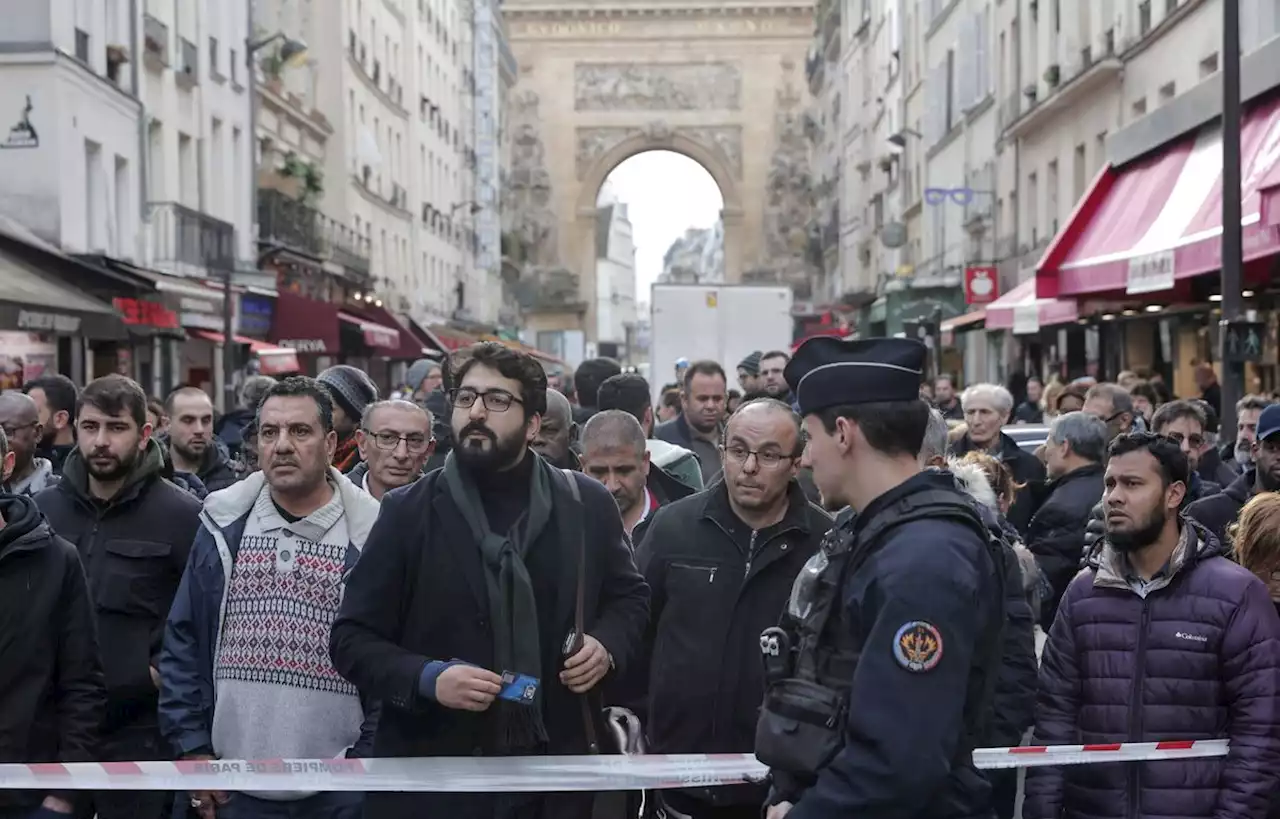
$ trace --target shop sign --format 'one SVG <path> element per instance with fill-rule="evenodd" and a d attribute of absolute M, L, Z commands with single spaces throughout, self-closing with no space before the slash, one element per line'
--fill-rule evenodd
<path fill-rule="evenodd" d="M 982 267 L 966 267 L 965 272 L 965 304 L 970 305 L 982 305 L 989 304 L 997 299 L 999 295 L 998 275 L 995 267 L 984 266 Z"/>
<path fill-rule="evenodd" d="M 282 339 L 276 342 L 279 346 L 290 348 L 302 353 L 317 353 L 322 354 L 327 352 L 327 345 L 323 339 Z"/>
<path fill-rule="evenodd" d="M 224 326 L 224 320 L 221 314 L 221 306 L 215 302 L 200 298 L 183 296 L 179 299 L 180 319 L 183 327 L 221 331 Z"/>
<path fill-rule="evenodd" d="M 25 330 L 35 332 L 74 335 L 79 332 L 82 320 L 78 317 L 55 313 L 27 310 L 19 310 L 16 323 L 19 330 Z"/>
<path fill-rule="evenodd" d="M 274 308 L 272 299 L 243 293 L 240 297 L 240 305 L 238 332 L 243 335 L 263 337 L 267 336 L 271 330 Z"/>
<path fill-rule="evenodd" d="M 1129 261 L 1126 284 L 1126 294 L 1133 295 L 1165 291 L 1173 288 L 1175 283 L 1175 254 L 1173 250 L 1168 250 L 1133 258 Z"/>
<path fill-rule="evenodd" d="M 1013 309 L 1013 326 L 1012 331 L 1015 335 L 1022 334 L 1034 334 L 1040 331 L 1040 305 L 1034 302 L 1027 304 L 1016 304 Z"/>
<path fill-rule="evenodd" d="M 138 326 L 162 329 L 178 329 L 181 325 L 178 314 L 161 303 L 140 299 L 118 297 L 113 300 L 113 305 L 120 313 L 125 324 L 129 326 Z"/>

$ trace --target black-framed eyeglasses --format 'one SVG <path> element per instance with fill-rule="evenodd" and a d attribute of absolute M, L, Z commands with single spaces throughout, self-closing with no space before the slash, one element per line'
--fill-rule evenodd
<path fill-rule="evenodd" d="M 775 469 L 785 462 L 793 462 L 799 455 L 788 455 L 774 451 L 764 451 L 752 450 L 739 445 L 732 445 L 722 448 L 723 452 L 738 463 L 745 464 L 750 457 L 754 455 L 759 466 L 766 469 Z"/>
<path fill-rule="evenodd" d="M 412 454 L 419 454 L 426 450 L 432 439 L 431 437 L 420 433 L 411 433 L 407 435 L 401 435 L 395 432 L 385 430 L 377 432 L 366 429 L 365 433 L 372 438 L 377 448 L 386 451 L 394 451 L 401 441 L 405 442 L 407 451 Z"/>
<path fill-rule="evenodd" d="M 0 427 L 7 438 L 12 438 L 20 431 L 37 426 L 40 422 L 35 421 L 14 426 L 6 425 Z"/>
<path fill-rule="evenodd" d="M 450 391 L 448 396 L 451 403 L 455 408 L 470 409 L 475 405 L 477 398 L 481 400 L 485 409 L 491 412 L 499 413 L 509 410 L 513 404 L 523 404 L 522 400 L 503 390 L 493 390 L 479 391 L 468 388 L 458 388 Z"/>
<path fill-rule="evenodd" d="M 1189 436 L 1185 436 L 1181 433 L 1167 433 L 1165 437 L 1180 446 L 1185 439 L 1193 449 L 1199 449 L 1204 445 L 1205 441 L 1204 436 L 1193 434 Z"/>

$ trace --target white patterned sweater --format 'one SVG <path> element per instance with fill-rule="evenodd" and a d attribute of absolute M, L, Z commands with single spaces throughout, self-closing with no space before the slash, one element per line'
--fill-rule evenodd
<path fill-rule="evenodd" d="M 359 739 L 363 711 L 356 689 L 336 672 L 329 657 L 329 634 L 341 602 L 344 569 L 351 538 L 342 494 L 336 487 L 331 501 L 302 520 L 290 522 L 280 515 L 264 483 L 253 503 L 226 588 L 221 629 L 214 670 L 216 706 L 212 726 L 213 749 L 221 759 L 338 758 Z M 307 794 L 254 794 L 273 799 L 295 799 Z"/>

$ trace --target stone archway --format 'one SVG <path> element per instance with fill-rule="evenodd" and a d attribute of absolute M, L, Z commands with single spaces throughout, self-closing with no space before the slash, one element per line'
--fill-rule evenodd
<path fill-rule="evenodd" d="M 794 247 L 794 235 L 807 227 L 811 184 L 804 124 L 804 61 L 814 25 L 812 0 L 780 0 L 771 4 L 732 9 L 716 3 L 676 9 L 647 0 L 617 0 L 604 8 L 588 0 L 505 0 L 502 9 L 519 72 L 508 126 L 513 137 L 511 182 L 504 205 L 504 227 L 521 233 L 541 267 L 563 267 L 578 278 L 579 303 L 560 329 L 582 329 L 595 340 L 596 197 L 607 175 L 625 159 L 650 150 L 674 150 L 698 162 L 716 180 L 724 200 L 725 276 L 730 283 L 745 279 L 798 283 L 806 274 L 801 250 Z"/>

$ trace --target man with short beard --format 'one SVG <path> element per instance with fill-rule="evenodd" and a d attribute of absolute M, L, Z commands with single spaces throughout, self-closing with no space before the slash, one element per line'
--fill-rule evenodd
<path fill-rule="evenodd" d="M 1216 758 L 1029 769 L 1022 815 L 1028 819 L 1072 819 L 1134 816 L 1233 817 L 1264 819 L 1277 783 L 1276 764 L 1280 757 L 1280 714 L 1274 705 L 1280 694 L 1280 621 L 1264 583 L 1225 557 L 1223 545 L 1193 519 L 1178 515 L 1192 474 L 1186 454 L 1169 437 L 1135 432 L 1112 441 L 1105 476 L 1106 533 L 1102 549 L 1071 582 L 1062 600 L 1042 657 L 1034 745 L 1078 743 L 1083 735 L 1092 743 L 1144 742 L 1173 737 L 1221 737 L 1230 743 L 1227 756 Z"/>
<path fill-rule="evenodd" d="M 165 403 L 165 416 L 170 419 L 167 435 L 161 438 L 162 446 L 167 436 L 168 453 L 175 472 L 194 474 L 210 493 L 226 488 L 237 481 L 237 476 L 231 464 L 228 449 L 213 435 L 213 404 L 206 392 L 196 387 L 181 387 L 170 393 Z"/>
<path fill-rule="evenodd" d="M 1227 533 L 1247 501 L 1259 492 L 1280 492 L 1280 405 L 1270 405 L 1257 417 L 1255 438 L 1250 458 L 1251 467 L 1219 493 L 1205 497 L 1189 505 L 1185 513 L 1203 525 L 1223 542 L 1227 543 Z"/>
<path fill-rule="evenodd" d="M 759 365 L 759 383 L 764 395 L 790 404 L 792 400 L 791 391 L 785 380 L 783 373 L 791 357 L 785 352 L 778 350 L 763 353 Z"/>
<path fill-rule="evenodd" d="M 158 664 L 165 618 L 176 593 L 198 527 L 199 499 L 163 478 L 164 457 L 146 419 L 147 397 L 137 383 L 117 374 L 91 381 L 80 393 L 75 412 L 78 447 L 65 458 L 61 483 L 38 494 L 33 498 L 57 534 L 76 545 L 84 565 L 96 612 L 108 707 L 98 759 L 105 761 L 159 760 L 172 758 L 157 726 Z M 171 802 L 171 796 L 161 791 L 103 791 L 85 798 L 82 816 L 109 819 L 155 819 Z"/>
<path fill-rule="evenodd" d="M 1237 433 L 1234 441 L 1223 445 L 1222 453 L 1225 463 L 1239 475 L 1252 465 L 1252 450 L 1254 441 L 1257 440 L 1257 427 L 1261 413 L 1275 402 L 1261 395 L 1247 395 L 1236 403 Z"/>
<path fill-rule="evenodd" d="M 721 469 L 718 445 L 727 397 L 727 382 L 723 368 L 715 361 L 695 361 L 684 371 L 681 391 L 682 412 L 672 420 L 659 424 L 652 435 L 656 438 L 692 450 L 699 459 L 704 485 L 709 486 L 720 476 Z"/>
<path fill-rule="evenodd" d="M 63 462 L 76 445 L 75 430 L 75 411 L 79 391 L 75 383 L 66 376 L 52 373 L 25 383 L 22 390 L 36 402 L 43 436 L 37 455 L 51 461 L 55 473 L 60 475 Z"/>
<path fill-rule="evenodd" d="M 331 631 L 330 650 L 335 667 L 365 695 L 383 702 L 375 743 L 378 757 L 502 756 L 586 754 L 591 736 L 605 738 L 598 692 L 609 675 L 622 675 L 638 652 L 647 619 L 649 590 L 634 566 L 615 501 L 603 486 L 583 474 L 556 469 L 530 449 L 547 407 L 547 376 L 536 358 L 498 343 L 485 341 L 455 353 L 445 370 L 454 446 L 443 468 L 383 498 L 381 513 L 348 580 L 340 614 Z M 593 801 L 591 794 L 514 794 L 492 790 L 482 793 L 371 793 L 366 796 L 365 819 L 537 817 L 589 819 Z"/>
<path fill-rule="evenodd" d="M 604 484 L 617 502 L 625 530 L 630 535 L 660 507 L 673 500 L 692 494 L 692 490 L 666 475 L 650 461 L 643 430 L 638 421 L 629 413 L 613 409 L 602 409 L 587 422 L 582 435 L 582 471 Z"/>

